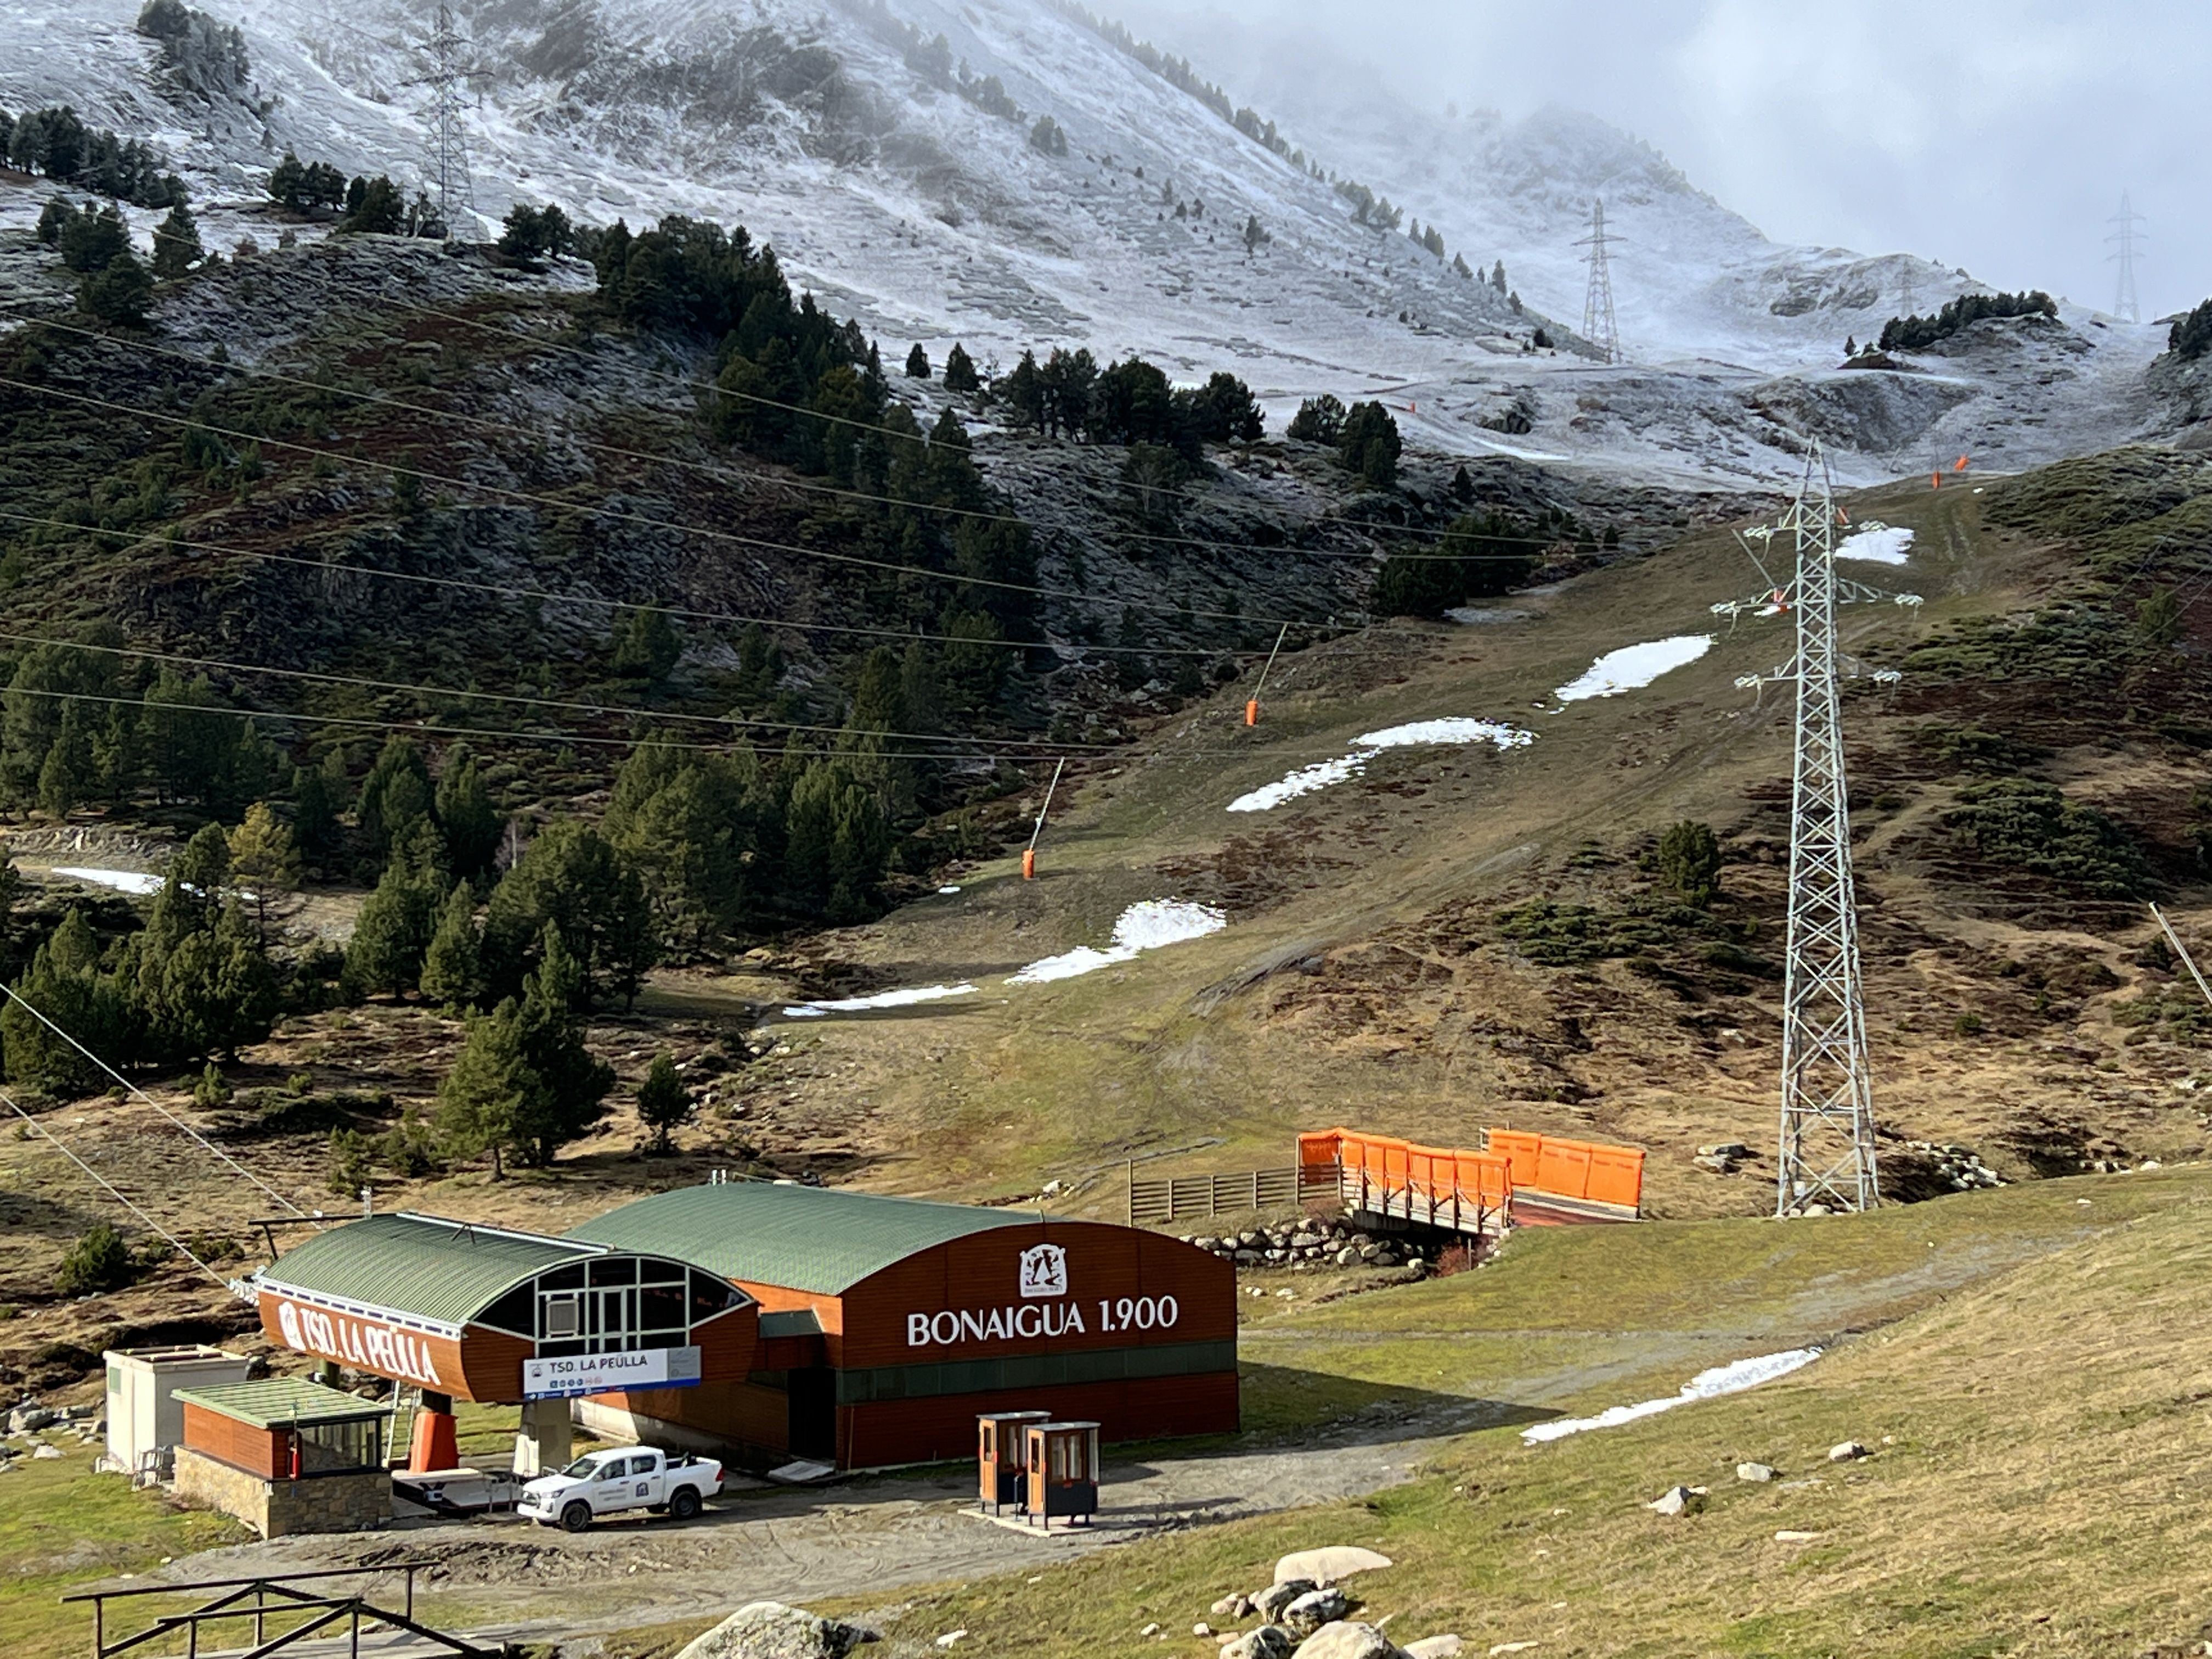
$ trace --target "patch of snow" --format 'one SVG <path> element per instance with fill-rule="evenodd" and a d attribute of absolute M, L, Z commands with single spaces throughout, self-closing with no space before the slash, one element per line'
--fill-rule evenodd
<path fill-rule="evenodd" d="M 787 1018 L 822 1018 L 832 1013 L 853 1012 L 914 1005 L 974 994 L 976 988 L 973 984 L 964 983 L 955 986 L 940 985 L 895 990 L 868 996 L 814 1002 L 787 1006 L 782 1011 Z"/>
<path fill-rule="evenodd" d="M 160 875 L 136 872 L 70 866 L 55 868 L 52 872 L 57 876 L 109 887 L 134 896 L 149 896 L 161 891 L 165 878 Z"/>
<path fill-rule="evenodd" d="M 1233 812 L 1264 811 L 1293 799 L 1341 782 L 1363 773 L 1369 755 L 1357 752 L 1297 769 L 1277 781 L 1241 796 L 1228 805 L 1227 811 Z"/>
<path fill-rule="evenodd" d="M 1663 674 L 1698 660 L 1711 648 L 1714 640 L 1711 635 L 1689 635 L 1626 647 L 1600 656 L 1582 676 L 1553 693 L 1562 703 L 1614 696 L 1646 686 Z"/>
<path fill-rule="evenodd" d="M 1152 899 L 1131 905 L 1116 921 L 1109 948 L 1085 946 L 1032 963 L 1009 977 L 1009 984 L 1043 983 L 1079 976 L 1105 967 L 1133 960 L 1139 953 L 1218 932 L 1228 926 L 1226 915 L 1217 908 L 1185 901 Z"/>
<path fill-rule="evenodd" d="M 1908 550 L 1915 539 L 1915 531 L 1905 527 L 1887 526 L 1878 529 L 1862 530 L 1848 537 L 1836 547 L 1834 556 L 1839 559 L 1854 559 L 1902 567 L 1908 560 Z"/>
<path fill-rule="evenodd" d="M 963 890 L 960 885 L 954 884 L 940 885 L 937 890 L 939 896 L 949 896 L 957 895 Z"/>
<path fill-rule="evenodd" d="M 1685 1403 L 1744 1391 L 1796 1370 L 1820 1357 L 1821 1348 L 1808 1347 L 1740 1360 L 1699 1372 L 1674 1395 L 1609 1408 L 1589 1418 L 1562 1419 L 1535 1425 L 1521 1431 L 1524 1444 L 1544 1443 L 1590 1430 L 1609 1428 L 1663 1413 Z"/>
<path fill-rule="evenodd" d="M 1461 745 L 1488 740 L 1501 750 L 1526 746 L 1534 741 L 1534 733 L 1499 723 L 1459 716 L 1410 723 L 1361 735 L 1348 754 L 1301 768 L 1273 783 L 1237 798 L 1225 809 L 1232 812 L 1265 811 L 1285 802 L 1363 775 L 1369 762 L 1385 749 L 1420 745 Z"/>

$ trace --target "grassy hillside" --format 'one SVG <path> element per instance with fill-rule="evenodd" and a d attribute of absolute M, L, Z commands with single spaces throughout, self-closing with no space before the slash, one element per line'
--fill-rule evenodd
<path fill-rule="evenodd" d="M 1179 1635 L 1219 1595 L 1267 1582 L 1277 1554 L 1322 1542 L 1367 1543 L 1398 1564 L 1352 1586 L 1398 1640 L 1454 1631 L 1477 1653 L 1510 1641 L 1563 1655 L 2112 1655 L 2179 1651 L 2200 1637 L 2208 1581 L 2201 1548 L 2212 1514 L 2202 1490 L 2212 1446 L 2196 1381 L 2207 1359 L 2193 1309 L 2212 1281 L 2201 1170 L 2183 1176 L 2091 1178 L 1832 1223 L 1701 1224 L 1694 1234 L 1584 1235 L 1465 1277 L 1361 1301 L 1320 1323 L 1331 1328 L 1611 1326 L 1688 1319 L 1763 1327 L 1771 1340 L 1819 1328 L 1818 1307 L 1852 1322 L 1893 1299 L 1918 1253 L 1927 1305 L 1756 1391 L 1548 1444 L 1524 1447 L 1510 1426 L 1471 1435 L 1416 1481 L 1370 1500 L 1108 1552 L 1027 1583 L 1014 1577 L 918 1598 L 893 1624 L 902 1638 L 965 1627 L 976 1645 L 1056 1654 L 1157 1651 L 1136 1632 L 1156 1619 L 1176 1649 L 1211 1647 Z M 1676 1482 L 1711 1489 L 1705 1514 L 1667 1520 L 1640 1507 Z M 1738 1483 L 1733 1466 L 1753 1459 L 1782 1471 L 1775 1485 Z M 1851 1438 L 1873 1449 L 1866 1462 L 1832 1465 L 1827 1449 Z M 1615 1403 L 1642 1395 L 1625 1381 L 1572 1403 Z M 2016 1249 L 2037 1258 L 2007 1272 L 1990 1268 Z M 1942 1295 L 1944 1272 L 1975 1281 Z"/>

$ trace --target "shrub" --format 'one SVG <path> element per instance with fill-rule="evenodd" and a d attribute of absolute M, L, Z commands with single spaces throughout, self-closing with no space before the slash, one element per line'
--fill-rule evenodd
<path fill-rule="evenodd" d="M 1705 823 L 1684 819 L 1664 831 L 1658 849 L 1658 867 L 1662 877 L 1690 905 L 1701 909 L 1709 908 L 1718 891 L 1722 856 L 1714 832 Z"/>
<path fill-rule="evenodd" d="M 2124 829 L 2095 810 L 2066 799 L 2057 786 L 2025 779 L 2002 779 L 1963 788 L 1955 807 L 1945 814 L 1945 821 L 1960 838 L 1992 861 L 2032 872 L 2103 897 L 2136 897 L 2151 889 L 2152 874 L 2139 847 Z"/>
<path fill-rule="evenodd" d="M 139 1268 L 125 1240 L 114 1226 L 103 1222 L 94 1225 L 78 1238 L 65 1255 L 56 1276 L 56 1291 L 60 1296 L 70 1298 L 124 1288 L 136 1279 Z"/>

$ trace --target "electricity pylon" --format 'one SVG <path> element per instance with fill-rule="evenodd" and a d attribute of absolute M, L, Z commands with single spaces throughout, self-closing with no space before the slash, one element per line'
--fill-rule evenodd
<path fill-rule="evenodd" d="M 1594 199 L 1590 235 L 1575 246 L 1589 248 L 1589 276 L 1582 334 L 1595 348 L 1604 362 L 1611 365 L 1622 360 L 1609 268 L 1609 246 L 1601 198 Z"/>
<path fill-rule="evenodd" d="M 471 43 L 458 33 L 450 3 L 439 0 L 433 35 L 419 47 L 430 62 L 429 72 L 405 84 L 428 86 L 433 90 L 426 160 L 435 206 L 447 236 L 453 235 L 459 212 L 473 212 L 474 202 L 463 118 L 470 81 L 486 77 L 484 72 L 465 68 L 463 55 Z"/>
<path fill-rule="evenodd" d="M 1838 679 L 1857 667 L 1837 650 L 1837 605 L 1882 600 L 1917 607 L 1918 596 L 1886 593 L 1835 574 L 1835 532 L 1838 516 L 1823 451 L 1816 441 L 1808 447 L 1804 475 L 1791 504 L 1775 523 L 1747 533 L 1749 539 L 1786 545 L 1795 562 L 1790 580 L 1754 600 L 1716 605 L 1716 614 L 1794 613 L 1797 646 L 1791 664 L 1767 676 L 1746 676 L 1737 684 L 1754 690 L 1770 682 L 1795 686 L 1796 709 L 1777 1214 L 1802 1214 L 1816 1204 L 1833 1212 L 1869 1210 L 1880 1200 Z M 1875 674 L 1877 683 L 1895 684 L 1894 670 Z"/>
<path fill-rule="evenodd" d="M 2116 245 L 2114 252 L 2108 256 L 2108 262 L 2117 263 L 2118 270 L 2113 317 L 2131 323 L 2140 323 L 2141 318 L 2135 273 L 2136 227 L 2144 218 L 2132 210 L 2130 193 L 2124 191 L 2119 213 L 2106 222 L 2118 228 L 2106 238 L 2107 243 Z"/>

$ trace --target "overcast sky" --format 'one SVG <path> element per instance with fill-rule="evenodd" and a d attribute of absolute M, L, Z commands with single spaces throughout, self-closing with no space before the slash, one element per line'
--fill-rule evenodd
<path fill-rule="evenodd" d="M 1779 240 L 1923 254 L 2003 288 L 2037 286 L 2100 307 L 2112 305 L 2114 273 L 2104 240 L 2124 188 L 2148 223 L 2137 280 L 2146 319 L 2194 303 L 2212 292 L 2212 216 L 2207 187 L 2212 149 L 2212 3 L 2203 0 L 1116 0 L 1091 1 L 1241 95 L 1273 72 L 1328 76 L 1362 59 L 1408 98 L 1429 107 L 1491 106 L 1513 114 L 1559 101 L 1604 116 L 1656 145 L 1698 184 Z"/>

